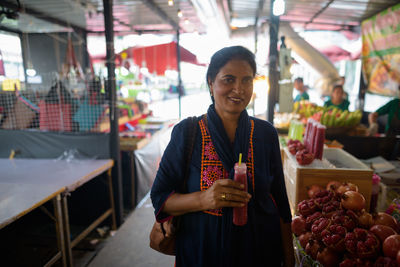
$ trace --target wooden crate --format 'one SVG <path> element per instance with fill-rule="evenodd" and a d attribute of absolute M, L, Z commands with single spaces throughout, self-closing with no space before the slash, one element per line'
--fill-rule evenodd
<path fill-rule="evenodd" d="M 337 148 L 324 148 L 324 157 L 335 166 L 342 166 L 339 168 L 323 168 L 306 166 L 302 166 L 298 164 L 294 156 L 289 153 L 288 148 L 284 148 L 284 155 L 283 166 L 285 178 L 285 182 L 289 201 L 291 208 L 292 214 L 294 214 L 296 210 L 298 202 L 308 198 L 306 188 L 314 184 L 325 187 L 329 181 L 334 180 L 341 182 L 350 182 L 357 185 L 361 194 L 363 194 L 366 200 L 366 210 L 369 210 L 372 186 L 372 177 L 373 171 L 363 163 L 353 156 L 341 149 Z"/>

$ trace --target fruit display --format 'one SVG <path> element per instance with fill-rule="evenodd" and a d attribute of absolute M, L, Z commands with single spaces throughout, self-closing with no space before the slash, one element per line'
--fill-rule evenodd
<path fill-rule="evenodd" d="M 327 107 L 322 107 L 308 101 L 304 101 L 294 102 L 294 112 L 300 115 L 303 119 L 304 123 L 306 123 L 308 118 L 313 118 L 314 120 L 319 122 L 327 127 L 340 127 L 347 126 L 349 127 L 359 125 L 362 117 L 362 112 L 359 110 L 352 112 L 342 110 L 333 106 Z"/>
<path fill-rule="evenodd" d="M 321 266 L 328 267 L 332 266 L 347 267 L 368 266 L 375 267 L 379 266 L 392 267 L 400 266 L 400 225 L 395 218 L 384 212 L 370 214 L 365 209 L 365 198 L 358 190 L 357 185 L 350 183 L 342 183 L 335 181 L 330 181 L 325 188 L 319 185 L 313 185 L 306 189 L 309 199 L 305 199 L 298 203 L 296 214 L 291 223 L 293 235 L 297 236 L 294 240 L 302 258 L 302 266 Z"/>
<path fill-rule="evenodd" d="M 314 154 L 309 151 L 309 150 L 305 148 L 304 144 L 297 140 L 290 139 L 287 143 L 288 149 L 291 154 L 295 156 L 297 162 L 301 165 L 308 165 L 312 163 L 314 159 Z"/>

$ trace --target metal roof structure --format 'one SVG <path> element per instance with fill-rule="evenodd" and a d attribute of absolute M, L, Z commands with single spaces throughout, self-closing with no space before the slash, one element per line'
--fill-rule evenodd
<path fill-rule="evenodd" d="M 220 16 L 226 25 L 212 25 L 216 27 L 227 27 L 233 31 L 239 27 L 253 27 L 269 21 L 270 13 L 270 1 L 262 0 L 175 0 L 171 7 L 168 0 L 113 0 L 114 30 L 116 34 L 145 33 L 149 32 L 160 33 L 175 32 L 179 26 L 181 32 L 205 32 L 207 21 L 210 17 Z M 3 0 L 0 4 L 0 29 L 18 32 L 45 32 L 68 31 L 72 29 L 80 29 L 90 33 L 104 33 L 103 0 Z M 286 13 L 280 17 L 281 21 L 291 22 L 293 27 L 298 27 L 308 30 L 351 30 L 360 25 L 361 21 L 385 9 L 398 3 L 398 0 L 285 0 L 286 6 Z M 182 17 L 177 17 L 178 10 L 182 11 Z"/>

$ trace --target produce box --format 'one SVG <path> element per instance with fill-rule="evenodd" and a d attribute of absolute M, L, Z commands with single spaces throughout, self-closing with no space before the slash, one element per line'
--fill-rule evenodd
<path fill-rule="evenodd" d="M 372 179 L 373 171 L 369 167 L 353 156 L 342 149 L 336 148 L 324 148 L 323 161 L 315 160 L 312 164 L 303 166 L 299 165 L 295 158 L 286 147 L 284 150 L 283 170 L 284 168 L 285 181 L 288 197 L 291 208 L 292 214 L 294 214 L 296 210 L 298 202 L 308 198 L 307 191 L 307 187 L 315 184 L 325 187 L 329 181 L 350 182 L 357 185 L 361 194 L 363 194 L 366 200 L 366 210 L 369 210 L 372 187 Z"/>

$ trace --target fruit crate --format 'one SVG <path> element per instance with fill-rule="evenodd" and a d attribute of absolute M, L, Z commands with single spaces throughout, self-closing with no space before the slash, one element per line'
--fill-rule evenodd
<path fill-rule="evenodd" d="M 372 187 L 372 180 L 373 170 L 356 158 L 344 150 L 337 148 L 324 148 L 323 157 L 323 161 L 315 160 L 312 164 L 303 166 L 298 164 L 295 157 L 289 151 L 287 146 L 284 151 L 283 167 L 288 198 L 292 213 L 295 214 L 298 202 L 308 198 L 307 191 L 307 187 L 315 184 L 325 187 L 329 181 L 350 182 L 357 185 L 361 194 L 363 194 L 366 200 L 366 210 L 369 210 Z"/>

